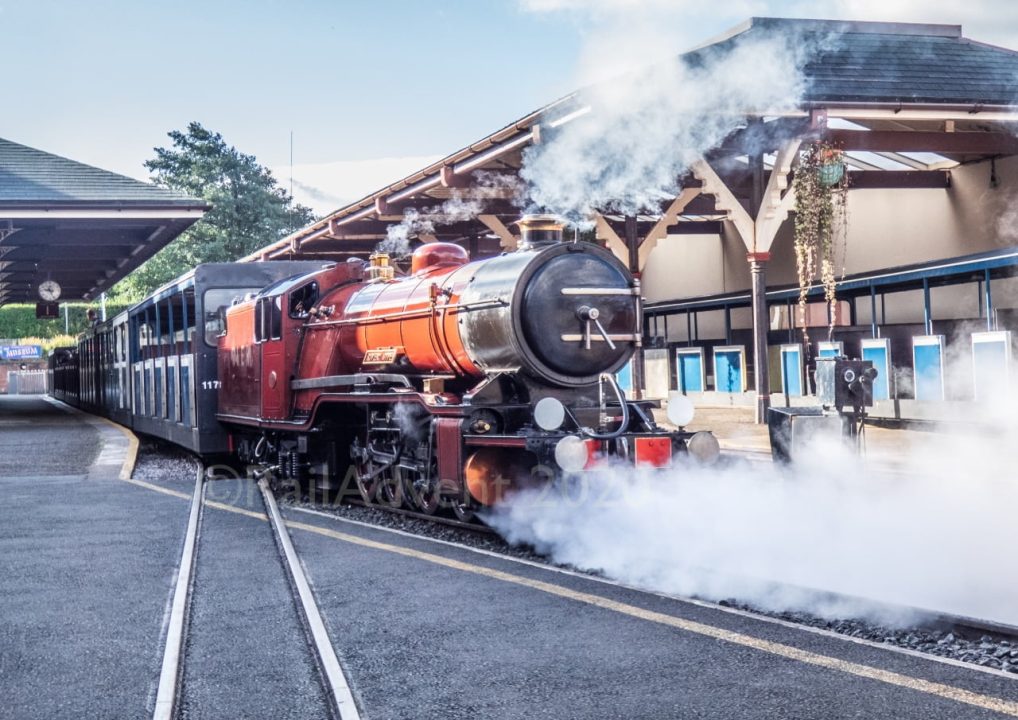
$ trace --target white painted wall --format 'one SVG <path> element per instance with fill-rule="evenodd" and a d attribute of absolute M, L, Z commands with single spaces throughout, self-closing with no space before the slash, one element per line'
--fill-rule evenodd
<path fill-rule="evenodd" d="M 849 190 L 847 239 L 839 244 L 838 270 L 851 274 L 965 255 L 1018 245 L 1018 156 L 997 160 L 998 187 L 990 187 L 990 162 L 961 166 L 951 171 L 952 187 L 945 190 Z M 749 290 L 750 280 L 745 248 L 732 229 L 728 228 L 721 236 L 703 235 L 672 236 L 662 239 L 648 257 L 643 276 L 644 295 L 651 302 Z M 781 228 L 772 249 L 773 258 L 768 269 L 768 285 L 796 284 L 791 217 Z M 975 288 L 956 287 L 933 290 L 934 318 L 972 317 L 977 314 L 978 300 Z M 888 297 L 888 323 L 922 321 L 922 293 L 903 293 Z M 1018 282 L 994 282 L 994 306 L 1018 308 Z M 713 320 L 707 319 L 707 334 L 701 316 L 700 337 L 718 337 Z M 859 322 L 869 322 L 868 302 L 859 301 Z"/>

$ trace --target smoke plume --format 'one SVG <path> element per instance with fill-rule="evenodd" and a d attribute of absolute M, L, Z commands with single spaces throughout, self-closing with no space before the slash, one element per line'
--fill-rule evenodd
<path fill-rule="evenodd" d="M 488 521 L 511 541 L 530 544 L 558 561 L 657 591 L 716 600 L 736 599 L 770 610 L 803 610 L 827 618 L 861 617 L 895 624 L 915 620 L 915 616 L 889 614 L 889 606 L 916 608 L 1018 624 L 1018 568 L 1012 558 L 1014 510 L 1018 505 L 1018 419 L 1014 412 L 1013 393 L 1000 391 L 976 404 L 971 397 L 972 362 L 967 332 L 949 341 L 944 370 L 949 385 L 961 386 L 966 378 L 970 394 L 951 405 L 958 427 L 936 433 L 897 433 L 892 444 L 873 442 L 869 453 L 856 454 L 834 439 L 820 440 L 791 466 L 737 460 L 711 467 L 683 464 L 664 472 L 615 467 L 550 487 L 522 491 L 494 510 Z M 1002 376 L 994 387 L 1005 387 Z"/>
<path fill-rule="evenodd" d="M 661 203 L 677 194 L 679 176 L 697 159 L 746 122 L 747 117 L 797 107 L 804 86 L 800 69 L 803 44 L 790 37 L 775 36 L 767 38 L 743 39 L 723 52 L 707 49 L 691 60 L 673 58 L 596 83 L 578 93 L 578 103 L 591 109 L 585 115 L 543 135 L 541 143 L 526 149 L 521 176 L 527 181 L 532 205 L 578 219 L 598 210 L 631 214 L 660 208 Z M 653 38 L 642 43 L 654 48 Z M 604 74 L 591 70 L 587 73 L 594 76 Z"/>
<path fill-rule="evenodd" d="M 715 600 L 734 598 L 770 610 L 800 609 L 829 618 L 864 617 L 892 623 L 912 620 L 909 616 L 888 615 L 885 603 L 1018 623 L 1018 585 L 1009 550 L 1013 544 L 1013 509 L 1018 501 L 1018 484 L 1013 481 L 1015 434 L 1007 438 L 953 437 L 949 443 L 930 438 L 900 468 L 880 469 L 833 446 L 821 447 L 792 469 L 747 461 L 712 469 L 688 465 L 664 473 L 615 468 L 550 488 L 525 491 L 504 502 L 487 520 L 511 541 L 529 543 L 555 560 L 648 589 Z M 827 593 L 837 593 L 856 600 L 833 600 Z"/>
<path fill-rule="evenodd" d="M 473 220 L 485 210 L 484 199 L 503 199 L 519 206 L 523 205 L 524 188 L 520 180 L 513 175 L 484 171 L 475 172 L 473 186 L 468 190 L 454 189 L 450 198 L 438 204 L 420 209 L 408 208 L 404 210 L 402 220 L 397 224 L 387 226 L 385 239 L 376 246 L 376 251 L 385 252 L 395 257 L 404 257 L 412 251 L 411 240 L 434 233 L 437 227 Z"/>

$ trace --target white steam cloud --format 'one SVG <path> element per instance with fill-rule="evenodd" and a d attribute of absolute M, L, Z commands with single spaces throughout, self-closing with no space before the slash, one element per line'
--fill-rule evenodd
<path fill-rule="evenodd" d="M 579 102 L 592 108 L 588 114 L 548 133 L 548 140 L 527 149 L 521 176 L 527 181 L 533 205 L 577 219 L 597 210 L 630 213 L 659 209 L 662 202 L 677 194 L 679 176 L 697 159 L 746 122 L 746 117 L 796 107 L 803 91 L 803 81 L 799 66 L 800 46 L 787 37 L 742 41 L 725 53 L 708 52 L 697 65 L 673 59 L 593 85 L 579 94 Z"/>
<path fill-rule="evenodd" d="M 440 204 L 422 209 L 408 208 L 404 210 L 402 220 L 397 224 L 387 226 L 385 239 L 376 246 L 376 251 L 389 253 L 395 257 L 407 256 L 412 250 L 411 240 L 433 234 L 437 227 L 473 220 L 485 210 L 485 200 L 492 199 L 506 200 L 518 206 L 523 206 L 524 187 L 520 180 L 514 175 L 485 171 L 481 171 L 474 174 L 474 185 L 468 190 L 453 189 L 451 197 Z"/>
<path fill-rule="evenodd" d="M 558 561 L 640 587 L 673 594 L 717 600 L 734 599 L 772 610 L 800 609 L 828 618 L 864 617 L 893 624 L 914 621 L 915 615 L 888 613 L 887 604 L 1018 623 L 1018 585 L 1012 553 L 1014 508 L 1018 506 L 1018 484 L 1014 480 L 1017 432 L 1004 438 L 952 436 L 949 443 L 933 438 L 894 471 L 878 469 L 836 447 L 818 447 L 813 455 L 790 469 L 759 463 L 742 463 L 724 468 L 681 467 L 665 473 L 619 469 L 595 473 L 581 485 L 521 492 L 495 511 L 488 521 L 511 541 L 529 543 Z"/>
<path fill-rule="evenodd" d="M 686 463 L 665 472 L 616 467 L 561 486 L 522 491 L 494 510 L 488 521 L 511 541 L 531 544 L 557 561 L 604 574 L 622 582 L 667 593 L 717 600 L 734 599 L 770 610 L 802 610 L 827 618 L 860 617 L 897 625 L 913 621 L 917 616 L 889 611 L 891 605 L 1018 624 L 1018 564 L 1013 558 L 1015 509 L 1018 505 L 1018 421 L 1011 392 L 971 403 L 972 360 L 965 331 L 948 344 L 944 367 L 949 386 L 969 388 L 967 396 L 952 404 L 959 431 L 896 434 L 894 444 L 873 442 L 873 454 L 856 454 L 837 441 L 821 440 L 791 466 L 744 461 L 709 468 Z"/>
<path fill-rule="evenodd" d="M 434 225 L 433 221 L 414 208 L 404 210 L 402 221 L 397 224 L 389 225 L 386 229 L 386 238 L 376 246 L 376 252 L 388 253 L 394 257 L 402 257 L 408 255 L 411 251 L 411 239 L 420 235 L 434 232 Z"/>
<path fill-rule="evenodd" d="M 980 408 L 976 416 L 997 421 L 1000 433 L 932 435 L 894 449 L 894 455 L 872 461 L 835 446 L 819 446 L 791 468 L 743 461 L 711 468 L 683 465 L 668 471 L 643 471 L 621 466 L 585 474 L 584 479 L 516 493 L 486 519 L 510 541 L 529 543 L 555 560 L 655 591 L 719 600 L 733 598 L 773 610 L 800 609 L 831 618 L 872 617 L 887 622 L 906 622 L 915 618 L 886 616 L 888 605 L 928 609 L 1018 624 L 1018 569 L 1012 557 L 1014 510 L 1018 505 L 1018 421 L 1006 398 L 997 408 Z M 802 94 L 801 59 L 806 51 L 796 37 L 741 43 L 726 55 L 712 54 L 695 67 L 669 61 L 623 76 L 619 58 L 641 64 L 677 53 L 675 12 L 694 18 L 706 11 L 739 15 L 806 15 L 930 22 L 929 4 L 911 0 L 802 3 L 740 2 L 730 8 L 668 0 L 519 0 L 527 11 L 570 13 L 585 21 L 590 40 L 583 54 L 582 80 L 601 81 L 579 95 L 591 111 L 527 151 L 522 172 L 534 205 L 577 218 L 595 209 L 630 213 L 659 207 L 661 200 L 676 193 L 676 180 L 694 158 L 713 148 L 747 116 L 795 106 Z M 949 355 L 948 376 L 970 373 L 961 353 Z M 1005 3 L 986 3 L 995 22 Z M 946 11 L 949 4 L 939 0 L 931 7 Z M 699 23 L 694 38 L 705 38 Z"/>

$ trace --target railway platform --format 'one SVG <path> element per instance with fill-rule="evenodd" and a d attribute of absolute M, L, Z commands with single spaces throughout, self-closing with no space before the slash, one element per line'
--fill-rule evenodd
<path fill-rule="evenodd" d="M 40 396 L 0 396 L 0 586 L 0 684 L 4 694 L 0 718 L 142 717 L 160 664 L 159 642 L 166 603 L 176 569 L 187 507 L 176 498 L 121 481 L 118 477 L 131 450 L 131 439 L 108 423 L 73 412 Z"/>
<path fill-rule="evenodd" d="M 359 713 L 339 718 L 729 718 L 1018 718 L 1018 679 L 1007 673 L 905 651 L 705 603 L 668 597 L 545 565 L 282 504 L 281 517 L 304 572 Z M 141 717 L 152 715 L 175 585 L 196 478 L 185 473 L 158 481 L 121 479 L 120 464 L 132 450 L 128 436 L 101 420 L 72 413 L 40 398 L 0 398 L 0 483 L 6 498 L 0 509 L 0 595 L 4 611 L 0 615 L 0 718 Z M 337 717 L 322 690 L 287 574 L 281 570 L 267 510 L 255 482 L 235 478 L 205 482 L 177 703 L 178 717 Z"/>

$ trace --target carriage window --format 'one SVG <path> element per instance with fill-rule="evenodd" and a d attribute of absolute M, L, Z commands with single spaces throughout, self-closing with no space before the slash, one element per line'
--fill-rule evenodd
<path fill-rule="evenodd" d="M 303 318 L 308 316 L 308 312 L 315 304 L 318 300 L 318 286 L 317 282 L 312 282 L 289 293 L 289 307 L 288 311 L 291 318 Z"/>
<path fill-rule="evenodd" d="M 224 314 L 221 310 L 229 307 L 233 304 L 242 300 L 247 293 L 257 293 L 258 288 L 221 288 L 205 291 L 203 298 L 203 318 L 205 343 L 213 347 L 217 346 L 218 337 L 226 332 L 223 321 Z"/>

